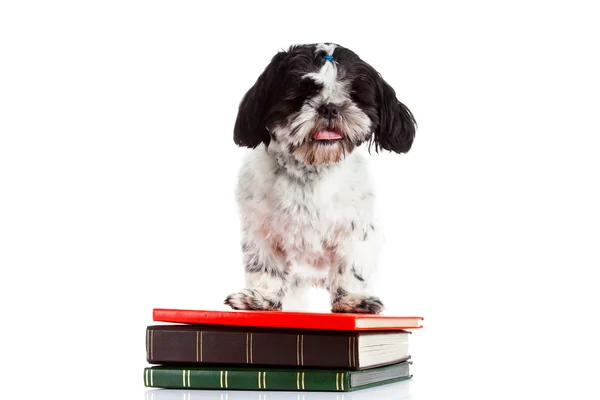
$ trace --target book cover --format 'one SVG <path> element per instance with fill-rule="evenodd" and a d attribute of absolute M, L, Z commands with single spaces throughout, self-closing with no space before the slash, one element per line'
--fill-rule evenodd
<path fill-rule="evenodd" d="M 251 391 L 222 389 L 217 390 L 171 389 L 159 388 L 161 389 L 148 389 L 145 393 L 145 400 L 261 400 L 273 399 L 280 400 L 322 400 L 334 395 L 334 393 L 328 392 L 316 392 L 306 391 L 302 393 L 295 391 L 282 391 L 275 393 L 270 393 L 260 390 Z M 408 399 L 410 396 L 410 385 L 408 380 L 403 380 L 400 382 L 395 382 L 345 393 L 336 395 L 335 400 L 351 400 Z"/>
<path fill-rule="evenodd" d="M 151 387 L 173 389 L 225 389 L 279 391 L 329 391 L 346 392 L 385 384 L 411 378 L 409 361 L 360 371 L 353 371 L 341 369 L 306 369 L 284 368 L 279 369 L 247 368 L 223 368 L 204 366 L 189 367 L 185 366 L 156 366 L 144 369 L 144 382 L 146 387 Z"/>
<path fill-rule="evenodd" d="M 162 322 L 213 325 L 246 326 L 278 328 L 305 329 L 334 330 L 397 330 L 421 328 L 422 317 L 394 316 L 386 316 L 370 314 L 317 313 L 302 312 L 233 310 L 229 311 L 166 309 L 154 308 L 153 313 L 153 321 Z"/>
<path fill-rule="evenodd" d="M 146 349 L 147 361 L 151 364 L 204 364 L 285 366 L 360 369 L 400 362 L 408 359 L 408 339 L 411 333 L 407 331 L 340 331 L 304 330 L 246 327 L 203 325 L 153 325 L 146 328 Z"/>

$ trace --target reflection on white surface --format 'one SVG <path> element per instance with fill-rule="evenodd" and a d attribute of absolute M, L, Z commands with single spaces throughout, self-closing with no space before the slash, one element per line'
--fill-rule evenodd
<path fill-rule="evenodd" d="M 243 391 L 199 390 L 177 389 L 156 389 L 148 390 L 145 394 L 145 400 L 364 400 L 387 399 L 409 399 L 409 393 L 410 381 L 402 381 L 391 384 L 360 390 L 353 392 L 290 392 L 268 391 Z"/>

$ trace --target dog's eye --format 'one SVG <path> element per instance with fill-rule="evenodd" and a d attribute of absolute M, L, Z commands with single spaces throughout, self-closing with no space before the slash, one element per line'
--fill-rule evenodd
<path fill-rule="evenodd" d="M 299 92 L 303 98 L 308 98 L 313 97 L 317 95 L 322 89 L 322 85 L 317 83 L 311 79 L 301 79 L 299 87 Z"/>
<path fill-rule="evenodd" d="M 291 85 L 285 92 L 284 101 L 295 102 L 303 102 L 312 98 L 316 96 L 321 90 L 321 86 L 310 79 L 302 79 L 294 85 Z"/>

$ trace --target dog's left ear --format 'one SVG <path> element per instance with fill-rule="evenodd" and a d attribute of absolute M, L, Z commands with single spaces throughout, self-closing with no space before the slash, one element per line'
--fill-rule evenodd
<path fill-rule="evenodd" d="M 379 106 L 379 126 L 373 131 L 376 150 L 380 147 L 386 150 L 398 153 L 405 153 L 409 151 L 413 142 L 416 130 L 416 121 L 411 111 L 397 99 L 394 89 L 377 73 L 376 84 L 378 104 Z"/>
<path fill-rule="evenodd" d="M 240 104 L 234 128 L 234 142 L 239 146 L 254 148 L 263 143 L 268 145 L 270 141 L 270 136 L 267 126 L 268 115 L 273 105 L 280 95 L 287 72 L 286 67 L 288 54 L 285 52 L 279 52 L 272 59 L 270 63 L 259 77 L 254 85 L 248 91 L 244 96 Z"/>

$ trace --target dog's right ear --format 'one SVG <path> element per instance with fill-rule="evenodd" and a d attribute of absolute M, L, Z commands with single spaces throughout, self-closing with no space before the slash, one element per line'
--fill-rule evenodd
<path fill-rule="evenodd" d="M 284 52 L 280 52 L 273 57 L 270 63 L 259 77 L 254 85 L 244 96 L 240 104 L 234 128 L 234 142 L 239 146 L 254 148 L 262 143 L 269 144 L 270 140 L 270 136 L 267 126 L 267 117 L 271 108 L 277 100 L 285 78 L 286 70 L 286 61 L 288 53 Z"/>

